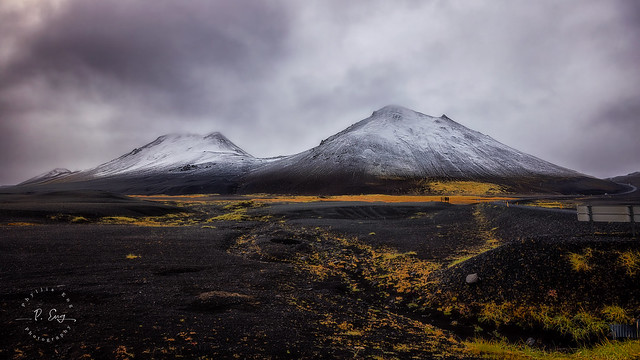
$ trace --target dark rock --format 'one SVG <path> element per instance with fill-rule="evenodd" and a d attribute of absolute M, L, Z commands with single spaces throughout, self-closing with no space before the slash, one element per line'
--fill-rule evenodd
<path fill-rule="evenodd" d="M 526 341 L 525 343 L 526 345 L 531 347 L 535 345 L 536 343 L 536 339 L 535 339 L 531 337 L 529 337 Z"/>

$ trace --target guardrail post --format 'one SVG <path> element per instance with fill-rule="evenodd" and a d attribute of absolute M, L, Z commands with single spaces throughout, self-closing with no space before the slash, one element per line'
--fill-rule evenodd
<path fill-rule="evenodd" d="M 593 233 L 595 232 L 594 227 L 593 214 L 592 207 L 591 205 L 587 205 L 588 214 L 591 231 Z"/>
<path fill-rule="evenodd" d="M 631 219 L 632 229 L 632 235 L 634 239 L 636 236 L 635 225 L 634 212 L 633 208 L 634 209 L 633 205 L 629 205 L 630 221 Z"/>

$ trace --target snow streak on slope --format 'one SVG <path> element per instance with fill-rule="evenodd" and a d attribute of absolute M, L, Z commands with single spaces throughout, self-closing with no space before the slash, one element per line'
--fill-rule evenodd
<path fill-rule="evenodd" d="M 51 181 L 62 179 L 76 173 L 64 168 L 56 168 L 48 172 L 38 175 L 23 182 L 19 185 L 36 184 L 42 184 Z"/>
<path fill-rule="evenodd" d="M 174 171 L 196 169 L 201 166 L 212 165 L 227 165 L 231 167 L 241 167 L 245 165 L 260 161 L 244 151 L 218 132 L 206 136 L 194 135 L 165 135 L 146 145 L 118 158 L 108 162 L 86 172 L 90 177 L 100 177 L 125 174 Z"/>
<path fill-rule="evenodd" d="M 256 171 L 255 175 L 271 173 L 286 173 L 307 178 L 315 176 L 325 176 L 332 173 L 357 173 L 383 177 L 428 177 L 461 178 L 513 177 L 538 175 L 553 176 L 582 176 L 577 172 L 560 167 L 509 147 L 485 135 L 467 128 L 444 116 L 438 118 L 429 116 L 398 106 L 387 106 L 373 113 L 372 116 L 353 125 L 341 132 L 328 138 L 315 148 L 270 164 Z"/>

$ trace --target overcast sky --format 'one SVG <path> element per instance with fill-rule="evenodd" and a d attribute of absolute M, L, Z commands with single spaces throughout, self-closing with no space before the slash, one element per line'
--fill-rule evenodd
<path fill-rule="evenodd" d="M 373 110 L 395 103 L 435 117 L 442 114 L 508 145 L 554 163 L 598 177 L 608 177 L 640 170 L 640 1 L 563 0 L 417 1 L 323 1 L 101 0 L 1 0 L 0 11 L 0 184 L 13 184 L 57 167 L 88 169 L 142 146 L 163 134 L 181 132 L 203 134 L 219 131 L 248 152 L 259 157 L 293 154 L 317 145 L 321 140 L 370 115 Z"/>

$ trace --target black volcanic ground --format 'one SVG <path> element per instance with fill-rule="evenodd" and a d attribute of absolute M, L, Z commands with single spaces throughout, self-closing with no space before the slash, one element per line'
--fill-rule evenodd
<path fill-rule="evenodd" d="M 515 341 L 534 337 L 538 347 L 574 345 L 572 338 L 556 331 L 478 321 L 480 308 L 492 302 L 546 304 L 571 311 L 598 312 L 602 306 L 616 304 L 640 314 L 638 276 L 616 265 L 617 253 L 640 251 L 640 242 L 631 238 L 629 224 L 579 224 L 573 211 L 498 204 L 454 205 L 443 203 L 403 203 L 397 204 L 340 202 L 259 205 L 231 197 L 228 203 L 162 203 L 145 201 L 102 192 L 27 195 L 3 194 L 0 198 L 0 305 L 0 358 L 55 358 L 134 359 L 167 358 L 359 358 L 363 357 L 474 358 L 462 341 L 476 335 L 492 339 L 495 329 Z M 25 323 L 15 319 L 25 314 L 21 304 L 31 291 L 45 286 L 67 294 L 74 307 L 72 314 L 77 320 L 65 338 L 51 344 L 39 343 L 25 333 Z M 167 227 L 106 223 L 100 219 L 120 217 L 140 219 L 164 216 Z M 591 248 L 590 271 L 575 272 L 568 261 L 570 254 L 581 254 Z M 449 268 L 448 263 L 485 246 L 491 240 L 497 247 Z M 479 273 L 482 281 L 469 287 L 463 279 L 470 273 Z M 212 217 L 228 214 L 243 216 L 207 221 Z M 51 299 L 44 306 L 59 304 L 59 300 Z M 440 268 L 427 274 L 428 267 Z"/>

